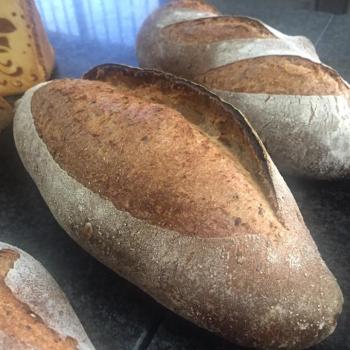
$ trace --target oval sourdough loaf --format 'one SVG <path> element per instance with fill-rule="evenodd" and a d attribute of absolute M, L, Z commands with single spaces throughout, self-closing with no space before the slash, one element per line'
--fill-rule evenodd
<path fill-rule="evenodd" d="M 87 336 L 81 324 L 61 289 L 41 264 L 29 255 L 16 247 L 0 242 L 0 350 L 93 350 L 94 348 Z"/>
<path fill-rule="evenodd" d="M 86 80 L 59 80 L 35 87 L 25 94 L 16 112 L 14 127 L 15 141 L 22 161 L 36 183 L 53 214 L 65 230 L 85 249 L 106 265 L 141 288 L 165 306 L 201 326 L 243 345 L 269 349 L 285 347 L 299 349 L 317 343 L 333 332 L 342 306 L 342 295 L 336 281 L 322 260 L 289 190 L 254 132 L 240 113 L 203 88 L 164 73 L 114 65 L 103 65 L 93 69 L 85 75 Z"/>
<path fill-rule="evenodd" d="M 307 38 L 287 36 L 255 19 L 236 16 L 222 16 L 213 8 L 197 0 L 190 1 L 176 0 L 158 10 L 146 20 L 139 34 L 137 47 L 139 63 L 144 67 L 162 69 L 202 84 L 239 109 L 245 114 L 263 141 L 276 164 L 282 171 L 295 175 L 319 178 L 332 178 L 350 176 L 350 128 L 349 85 L 331 68 L 321 63 L 311 42 Z"/>

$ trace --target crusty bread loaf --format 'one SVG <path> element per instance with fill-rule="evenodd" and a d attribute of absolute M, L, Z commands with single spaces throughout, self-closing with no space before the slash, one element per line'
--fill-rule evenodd
<path fill-rule="evenodd" d="M 54 52 L 49 42 L 38 12 L 35 6 L 34 0 L 1 0 L 0 13 L 0 53 L 1 57 L 0 64 L 0 95 L 4 96 L 22 93 L 30 87 L 49 78 L 51 74 L 54 64 Z"/>
<path fill-rule="evenodd" d="M 300 349 L 319 342 L 333 332 L 342 306 L 342 295 L 336 281 L 322 260 L 290 192 L 255 133 L 240 113 L 203 88 L 167 74 L 117 65 L 103 65 L 93 69 L 85 75 L 86 80 L 59 80 L 39 85 L 25 93 L 16 112 L 14 127 L 15 142 L 23 163 L 33 178 L 56 219 L 75 241 L 102 262 L 141 288 L 165 306 L 201 326 L 240 344 L 266 349 L 286 347 Z"/>
<path fill-rule="evenodd" d="M 12 119 L 13 112 L 13 108 L 12 107 L 5 99 L 0 96 L 0 132 L 9 125 Z"/>
<path fill-rule="evenodd" d="M 307 38 L 287 36 L 259 21 L 248 17 L 222 16 L 214 9 L 207 8 L 203 11 L 204 2 L 195 0 L 181 1 L 175 0 L 158 10 L 146 20 L 139 34 L 137 47 L 139 62 L 142 67 L 155 68 L 170 72 L 202 84 L 239 109 L 244 113 L 263 141 L 276 164 L 282 171 L 295 175 L 319 178 L 331 178 L 350 176 L 350 94 L 349 85 L 331 68 L 321 63 L 311 42 Z"/>
<path fill-rule="evenodd" d="M 13 246 L 0 242 L 0 350 L 93 350 L 94 348 L 87 336 L 81 324 L 65 296 L 57 284 L 40 263 L 23 251 Z"/>

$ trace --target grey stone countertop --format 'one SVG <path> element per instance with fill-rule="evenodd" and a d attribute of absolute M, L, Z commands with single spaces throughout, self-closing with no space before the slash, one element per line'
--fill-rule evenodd
<path fill-rule="evenodd" d="M 231 350 L 240 348 L 193 325 L 168 311 L 138 289 L 103 266 L 77 246 L 58 225 L 20 161 L 13 142 L 12 129 L 8 128 L 0 137 L 0 240 L 20 247 L 42 262 L 58 282 L 72 304 L 97 350 L 135 349 L 162 350 Z M 163 1 L 159 0 L 106 0 L 102 1 L 88 0 L 81 1 L 67 0 L 37 0 L 38 7 L 55 50 L 57 63 L 55 77 L 77 77 L 94 65 L 109 62 L 137 65 L 135 50 L 135 36 L 144 18 Z M 285 178 L 299 205 L 305 220 L 326 262 L 337 278 L 345 296 L 344 310 L 335 333 L 324 342 L 312 348 L 332 350 L 350 349 L 350 179 L 334 182 L 315 181 Z M 232 1 L 219 0 L 211 2 L 226 14 L 236 14 L 256 17 L 289 34 L 302 34 L 310 38 L 316 46 L 322 60 L 337 69 L 346 79 L 350 79 L 350 16 L 343 15 L 339 16 L 298 8 L 293 1 L 286 1 L 284 7 L 279 0 L 238 0 Z"/>

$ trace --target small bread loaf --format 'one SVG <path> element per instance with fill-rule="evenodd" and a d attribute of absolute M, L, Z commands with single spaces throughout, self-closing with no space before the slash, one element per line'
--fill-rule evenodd
<path fill-rule="evenodd" d="M 0 242 L 0 350 L 93 350 L 94 348 L 87 336 L 81 324 L 61 289 L 39 262 L 23 251 L 13 246 Z"/>
<path fill-rule="evenodd" d="M 205 6 L 203 2 L 176 0 L 156 11 L 146 20 L 139 34 L 137 47 L 139 63 L 142 67 L 155 68 L 170 72 L 202 84 L 239 109 L 244 113 L 261 138 L 279 169 L 293 175 L 325 179 L 350 176 L 350 106 L 349 85 L 331 68 L 321 63 L 311 42 L 307 38 L 287 36 L 255 19 L 235 16 L 222 16 L 214 9 Z"/>
<path fill-rule="evenodd" d="M 165 306 L 201 326 L 240 344 L 266 349 L 283 348 L 300 349 L 319 342 L 333 332 L 342 306 L 342 294 L 335 279 L 322 260 L 290 192 L 255 133 L 238 111 L 201 87 L 164 73 L 115 65 L 103 65 L 93 69 L 85 75 L 86 80 L 59 80 L 36 86 L 25 94 L 16 112 L 14 127 L 15 142 L 22 161 L 33 178 L 56 219 L 75 241 L 106 265 L 141 288 Z"/>
<path fill-rule="evenodd" d="M 13 112 L 13 108 L 12 107 L 5 99 L 0 96 L 0 132 L 9 125 L 12 119 Z"/>
<path fill-rule="evenodd" d="M 35 6 L 34 0 L 1 0 L 0 15 L 0 96 L 18 94 L 23 92 L 32 86 L 49 78 L 51 74 L 54 64 L 54 52 L 49 42 L 38 12 Z"/>

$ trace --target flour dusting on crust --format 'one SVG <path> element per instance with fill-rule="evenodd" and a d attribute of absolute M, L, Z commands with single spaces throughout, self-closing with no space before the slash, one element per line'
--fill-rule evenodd
<path fill-rule="evenodd" d="M 20 257 L 15 261 L 14 266 L 8 273 L 5 279 L 5 283 L 11 290 L 14 296 L 22 302 L 28 305 L 33 312 L 40 316 L 47 326 L 55 331 L 59 334 L 64 337 L 70 336 L 78 341 L 79 350 L 92 350 L 94 349 L 74 311 L 60 288 L 56 282 L 41 264 L 28 254 L 16 247 L 0 242 L 0 249 L 10 249 L 19 253 Z"/>
<path fill-rule="evenodd" d="M 34 90 L 30 90 L 25 95 L 15 117 L 15 142 L 22 160 L 36 183 L 55 218 L 74 240 L 99 260 L 127 279 L 141 288 L 165 306 L 201 326 L 245 346 L 265 348 L 283 346 L 309 347 L 325 338 L 334 330 L 337 316 L 342 306 L 342 294 L 334 278 L 322 260 L 303 222 L 294 200 L 282 178 L 268 157 L 268 163 L 287 228 L 276 241 L 271 240 L 258 232 L 254 232 L 213 239 L 183 234 L 156 226 L 132 217 L 128 212 L 117 210 L 112 203 L 85 187 L 71 176 L 55 162 L 36 130 L 31 112 L 31 97 Z M 271 329 L 278 329 L 276 336 L 271 338 Z M 289 253 L 290 262 L 285 261 Z"/>

